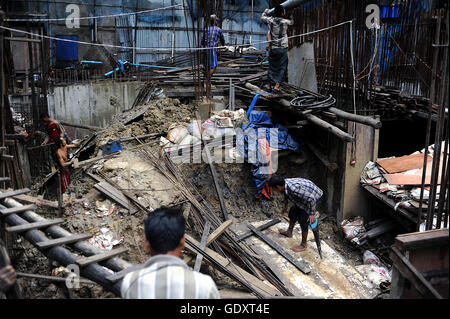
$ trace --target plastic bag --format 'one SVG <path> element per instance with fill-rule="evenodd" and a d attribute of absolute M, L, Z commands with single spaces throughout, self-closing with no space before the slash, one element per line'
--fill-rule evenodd
<path fill-rule="evenodd" d="M 193 121 L 186 125 L 187 131 L 188 129 L 189 134 L 199 139 L 201 138 L 201 135 L 200 122 L 196 120 Z"/>
<path fill-rule="evenodd" d="M 365 265 L 374 264 L 372 265 L 380 266 L 382 267 L 383 265 L 379 258 L 373 253 L 371 251 L 367 250 L 366 250 L 363 255 L 363 261 Z"/>
<path fill-rule="evenodd" d="M 208 140 L 214 138 L 216 127 L 215 122 L 210 119 L 207 119 L 202 125 L 202 129 L 203 129 L 202 133 L 202 137 L 204 140 Z"/>
<path fill-rule="evenodd" d="M 173 143 L 178 144 L 180 143 L 185 136 L 189 134 L 188 130 L 187 129 L 184 125 L 179 125 L 178 123 L 178 125 L 172 128 L 170 128 L 167 137 L 167 139 Z"/>
<path fill-rule="evenodd" d="M 362 234 L 365 232 L 364 223 L 363 219 L 360 215 L 356 217 L 348 220 L 346 219 L 341 222 L 341 226 L 346 238 L 347 239 L 351 241 L 356 238 L 357 238 Z"/>
<path fill-rule="evenodd" d="M 375 264 L 370 264 L 368 265 L 359 265 L 355 267 L 359 272 L 363 274 L 377 287 L 383 282 L 391 282 L 391 275 L 387 268 L 381 266 L 373 265 Z"/>

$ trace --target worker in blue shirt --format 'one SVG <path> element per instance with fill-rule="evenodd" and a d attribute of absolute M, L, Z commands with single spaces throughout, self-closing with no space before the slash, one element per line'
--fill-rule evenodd
<path fill-rule="evenodd" d="M 206 51 L 205 66 L 207 65 L 209 58 L 210 68 L 210 75 L 212 76 L 215 71 L 218 64 L 216 47 L 218 46 L 219 42 L 223 45 L 225 45 L 225 41 L 222 30 L 217 25 L 219 18 L 215 15 L 210 15 L 210 27 L 206 28 L 203 34 L 201 42 L 202 46 L 212 48 Z"/>

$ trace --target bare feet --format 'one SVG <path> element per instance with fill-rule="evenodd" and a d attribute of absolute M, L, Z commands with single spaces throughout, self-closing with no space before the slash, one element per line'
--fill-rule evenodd
<path fill-rule="evenodd" d="M 277 83 L 276 84 L 273 89 L 275 90 L 273 91 L 279 92 L 280 90 L 280 85 L 281 84 Z"/>
<path fill-rule="evenodd" d="M 287 237 L 291 238 L 292 236 L 292 231 L 289 231 L 289 229 L 284 231 L 285 230 L 279 229 L 279 233 Z"/>
<path fill-rule="evenodd" d="M 293 251 L 297 252 L 301 252 L 305 250 L 307 246 L 305 243 L 305 245 L 301 244 L 300 245 L 293 247 L 292 248 Z"/>

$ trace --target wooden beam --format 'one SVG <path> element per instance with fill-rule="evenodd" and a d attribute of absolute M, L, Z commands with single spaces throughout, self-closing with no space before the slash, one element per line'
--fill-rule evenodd
<path fill-rule="evenodd" d="M 232 219 L 228 220 L 223 223 L 209 235 L 206 242 L 206 246 L 208 246 L 221 235 L 222 235 L 222 233 L 226 231 L 226 229 L 232 225 L 233 221 Z"/>
<path fill-rule="evenodd" d="M 210 230 L 211 223 L 208 221 L 207 220 L 202 234 L 200 245 L 199 247 L 203 250 L 207 247 L 207 241 Z M 194 271 L 199 271 L 201 266 L 202 258 L 203 260 L 203 255 L 199 254 L 197 254 L 197 255 L 194 267 Z"/>
<path fill-rule="evenodd" d="M 306 143 L 307 146 L 313 153 L 322 163 L 330 172 L 334 172 L 338 167 L 338 164 L 329 161 L 327 156 L 324 154 L 313 145 L 309 143 Z"/>
<path fill-rule="evenodd" d="M 58 209 L 58 203 L 55 201 L 51 201 L 35 197 L 28 195 L 20 194 L 22 195 L 15 195 L 14 198 L 25 202 L 37 204 L 35 205 L 39 206 L 45 206 Z"/>
<path fill-rule="evenodd" d="M 347 142 L 351 142 L 354 138 L 349 134 L 345 132 L 333 125 L 327 122 L 312 114 L 300 113 L 303 116 L 309 121 L 314 124 L 328 131 L 338 137 L 338 138 Z"/>
<path fill-rule="evenodd" d="M 86 129 L 96 131 L 102 130 L 104 128 L 93 126 L 77 124 L 74 124 L 63 121 L 58 120 L 59 123 L 63 125 L 77 128 Z"/>
<path fill-rule="evenodd" d="M 331 124 L 321 119 L 314 115 L 310 114 L 309 110 L 303 111 L 296 110 L 290 106 L 290 102 L 288 100 L 281 98 L 277 98 L 276 96 L 266 95 L 266 98 L 270 100 L 275 100 L 285 109 L 299 115 L 303 117 L 310 122 L 328 131 L 344 141 L 349 142 L 353 141 L 353 137 L 349 134 L 343 131 Z M 266 92 L 253 84 L 246 82 L 245 87 L 257 93 L 264 93 Z"/>
<path fill-rule="evenodd" d="M 266 229 L 274 225 L 279 223 L 281 220 L 277 218 L 276 218 L 256 228 L 257 230 L 261 231 Z M 236 238 L 237 243 L 238 242 L 252 236 L 254 234 L 253 231 L 249 231 L 245 233 Z"/>
<path fill-rule="evenodd" d="M 367 116 L 363 116 L 346 112 L 342 110 L 338 109 L 334 107 L 330 107 L 329 106 L 328 111 L 344 119 L 355 122 L 371 126 L 377 129 L 381 128 L 382 125 L 381 121 L 378 120 Z"/>
<path fill-rule="evenodd" d="M 226 207 L 224 198 L 223 197 L 222 191 L 218 183 L 217 173 L 211 159 L 211 156 L 209 148 L 207 144 L 204 144 L 204 149 L 208 163 L 213 179 L 215 188 L 218 195 L 220 205 L 224 220 L 228 220 L 229 218 Z"/>
<path fill-rule="evenodd" d="M 23 194 L 30 192 L 30 189 L 26 188 L 22 188 L 24 189 L 21 189 L 10 191 L 4 193 L 0 193 L 0 200 L 2 200 L 9 197 L 12 197 Z"/>
<path fill-rule="evenodd" d="M 0 182 L 6 182 L 10 181 L 10 177 L 0 177 Z"/>
<path fill-rule="evenodd" d="M 27 278 L 40 279 L 45 280 L 62 282 L 66 282 L 67 278 L 58 277 L 54 276 L 48 276 L 35 274 L 31 274 L 19 272 L 16 272 L 17 277 L 20 278 Z M 99 284 L 93 281 L 80 279 L 79 278 L 79 283 L 84 284 L 93 284 L 97 285 Z"/>
<path fill-rule="evenodd" d="M 307 263 L 306 263 L 301 260 L 300 261 L 295 259 L 289 254 L 284 250 L 276 243 L 260 231 L 250 224 L 247 224 L 247 227 L 255 233 L 260 239 L 276 251 L 298 269 L 305 274 L 309 274 L 310 270 Z"/>
<path fill-rule="evenodd" d="M 209 248 L 205 248 L 204 252 L 212 258 L 219 263 L 231 273 L 242 280 L 247 282 L 256 290 L 263 296 L 276 296 L 281 294 L 275 287 L 270 284 L 264 282 L 259 279 L 232 262 L 231 260 L 224 257 Z M 189 244 L 191 243 L 197 246 L 201 245 L 193 238 L 186 233 L 186 243 L 185 247 L 194 253 L 198 251 Z"/>
<path fill-rule="evenodd" d="M 75 234 L 75 235 L 48 240 L 41 242 L 37 242 L 36 245 L 39 249 L 47 249 L 52 247 L 61 245 L 65 244 L 69 244 L 83 240 L 89 239 L 93 236 L 89 234 Z"/>
<path fill-rule="evenodd" d="M 125 275 L 133 271 L 136 271 L 144 268 L 144 265 L 142 264 L 137 264 L 139 265 L 134 265 L 120 271 L 105 278 L 112 283 L 114 283 L 120 280 L 125 277 Z"/>
<path fill-rule="evenodd" d="M 121 247 L 123 248 L 114 249 L 110 251 L 104 253 L 82 258 L 77 259 L 76 262 L 80 267 L 85 267 L 91 264 L 100 262 L 114 257 L 118 255 L 127 251 L 128 251 L 128 248 Z"/>
<path fill-rule="evenodd" d="M 64 222 L 64 219 L 60 218 L 56 219 L 43 221 L 25 224 L 23 225 L 8 227 L 6 229 L 7 232 L 15 233 L 16 232 L 22 232 L 34 229 L 38 229 L 47 228 L 47 227 L 60 224 Z"/>
<path fill-rule="evenodd" d="M 413 285 L 422 296 L 428 298 L 444 299 L 423 276 L 411 263 L 405 256 L 403 256 L 397 248 L 392 246 L 391 251 L 389 255 L 390 259 L 394 262 L 394 265 L 401 274 L 403 276 Z"/>
<path fill-rule="evenodd" d="M 15 207 L 4 209 L 0 209 L 0 213 L 4 216 L 6 216 L 12 214 L 16 214 L 27 211 L 28 210 L 34 210 L 38 207 L 34 204 L 30 204 L 28 205 L 24 205 L 19 207 Z"/>

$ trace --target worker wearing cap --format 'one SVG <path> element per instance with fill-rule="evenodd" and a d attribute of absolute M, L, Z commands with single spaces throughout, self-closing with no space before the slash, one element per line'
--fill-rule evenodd
<path fill-rule="evenodd" d="M 204 31 L 201 42 L 202 46 L 212 48 L 207 51 L 205 62 L 206 64 L 209 58 L 210 64 L 210 75 L 212 76 L 215 71 L 218 64 L 216 47 L 217 47 L 220 41 L 222 45 L 225 45 L 225 42 L 222 30 L 217 25 L 219 18 L 216 17 L 216 15 L 210 15 L 210 26 Z"/>
<path fill-rule="evenodd" d="M 287 30 L 289 25 L 293 25 L 293 20 L 289 19 L 286 19 L 286 11 L 280 4 L 274 7 L 274 17 L 268 16 L 267 13 L 270 9 L 266 9 L 263 13 L 261 17 L 262 22 L 268 25 L 270 34 L 269 49 L 269 67 L 268 76 L 270 83 L 266 88 L 276 91 L 280 91 L 280 83 L 283 82 L 287 72 L 288 58 L 288 43 Z"/>

